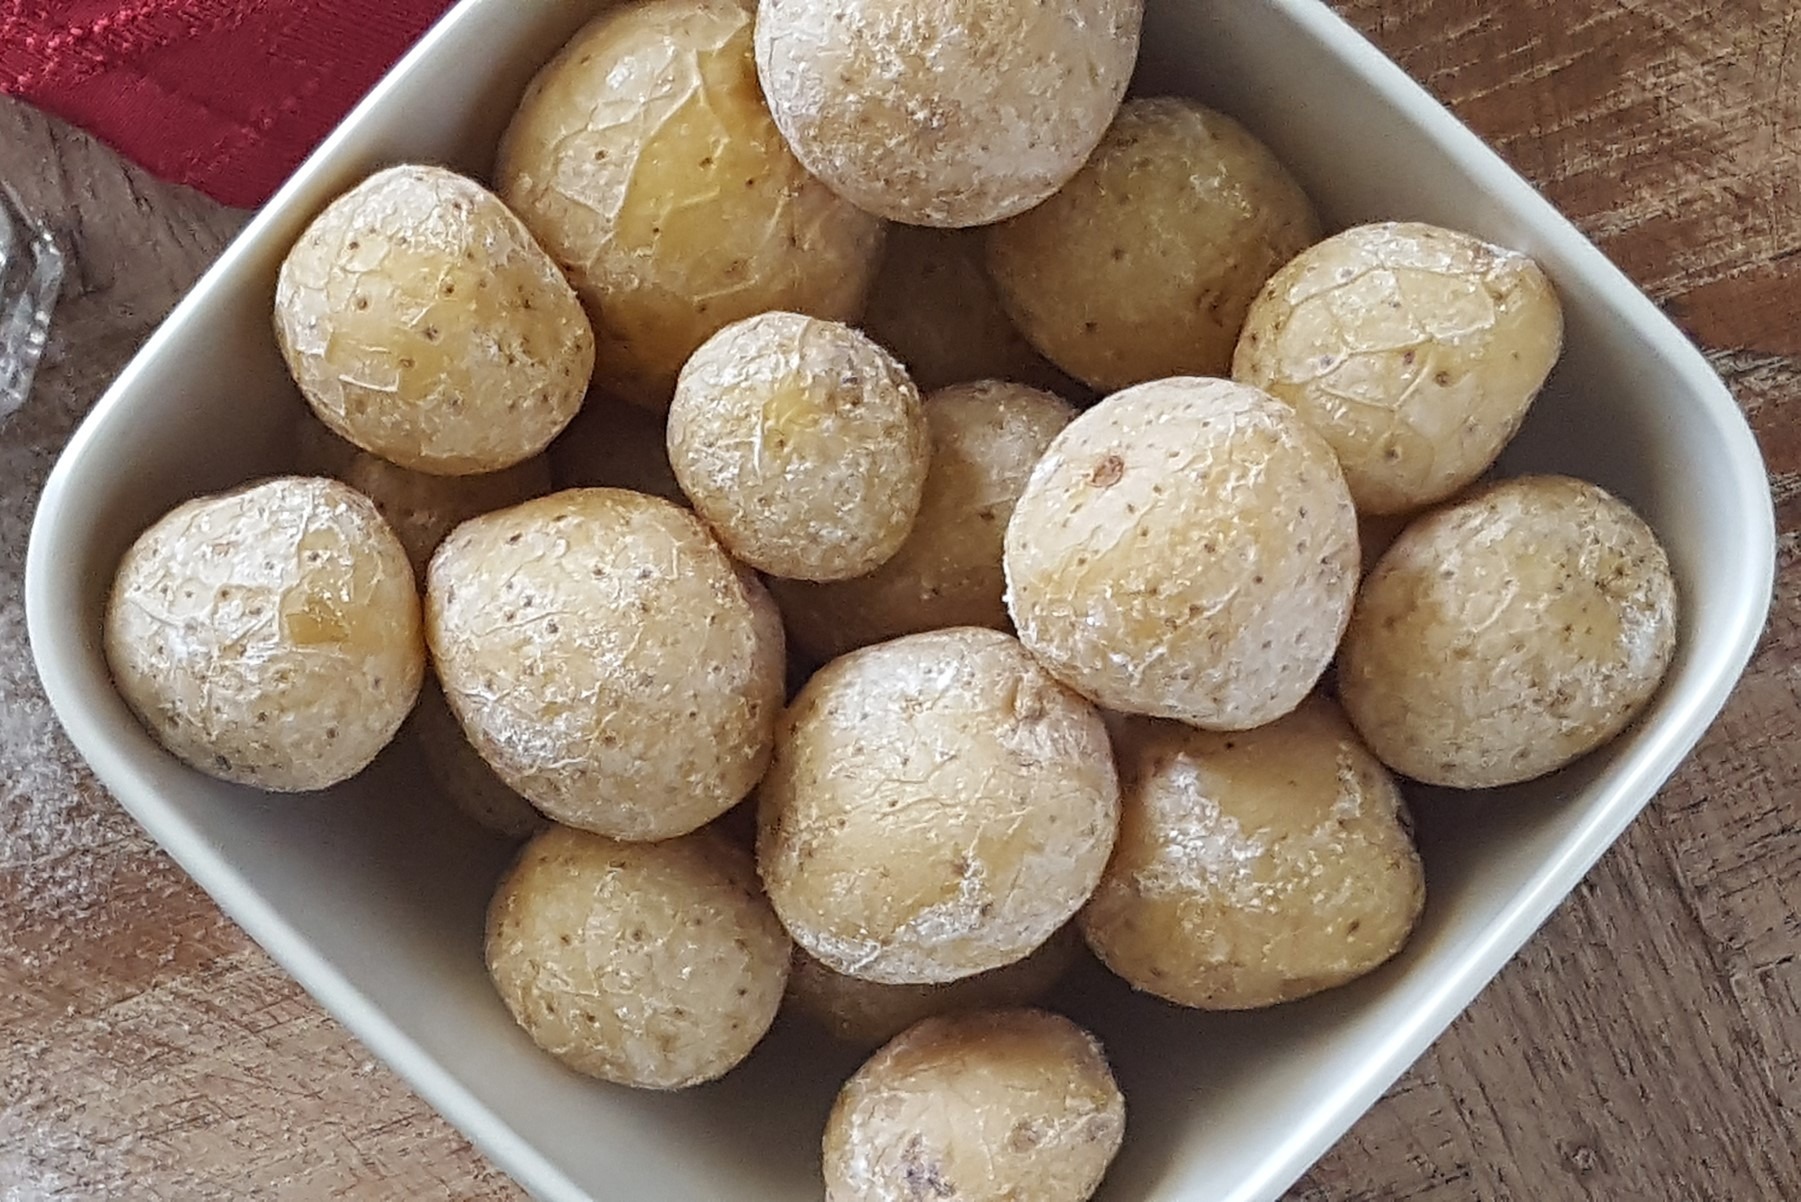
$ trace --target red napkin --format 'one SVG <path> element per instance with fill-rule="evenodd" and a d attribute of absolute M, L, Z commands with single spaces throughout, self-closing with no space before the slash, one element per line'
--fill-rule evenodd
<path fill-rule="evenodd" d="M 449 0 L 0 0 L 0 92 L 9 93 L 86 129 L 159 176 L 190 185 L 227 204 L 254 207 L 267 198 L 393 62 L 448 6 Z"/>

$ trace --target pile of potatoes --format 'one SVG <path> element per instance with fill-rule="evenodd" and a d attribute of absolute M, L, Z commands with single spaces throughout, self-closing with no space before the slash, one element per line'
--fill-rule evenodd
<path fill-rule="evenodd" d="M 1651 698 L 1674 652 L 1678 612 L 1668 560 L 1648 526 L 1600 487 L 1565 477 L 1488 478 L 1563 349 L 1558 296 L 1532 259 L 1459 232 L 1416 223 L 1367 224 L 1325 236 L 1309 196 L 1271 152 L 1232 118 L 1180 97 L 1123 98 L 1138 48 L 1139 0 L 640 0 L 606 9 L 543 68 L 519 105 L 486 185 L 429 164 L 378 171 L 318 214 L 280 269 L 273 331 L 307 408 L 296 416 L 297 472 L 182 505 L 142 534 L 120 564 L 103 635 L 120 693 L 169 750 L 204 773 L 278 792 L 323 789 L 362 770 L 409 722 L 439 790 L 468 816 L 525 844 L 493 894 L 485 955 L 500 997 L 533 1041 L 579 1073 L 667 1090 L 718 1078 L 750 1054 L 784 1006 L 876 1054 L 843 1089 L 822 1143 L 828 1198 L 1086 1199 L 1122 1143 L 1125 1106 L 1098 1042 L 1040 1004 L 1082 955 L 1177 1006 L 1230 1011 L 1296 1000 L 1370 973 L 1405 945 L 1426 898 L 1401 779 L 1479 790 L 1553 772 L 1618 735 Z"/>

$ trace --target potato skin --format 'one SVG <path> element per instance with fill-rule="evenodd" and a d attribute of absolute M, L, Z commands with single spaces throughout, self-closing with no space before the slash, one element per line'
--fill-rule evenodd
<path fill-rule="evenodd" d="M 1673 657 L 1678 629 L 1678 596 L 1666 553 L 1649 527 L 1623 503 L 1595 485 L 1565 477 L 1531 476 L 1501 482 L 1415 520 L 1396 540 L 1364 583 L 1339 661 L 1338 688 L 1348 714 L 1372 750 L 1392 769 L 1428 784 L 1482 789 L 1537 778 L 1572 762 L 1618 735 L 1653 697 Z"/>
<path fill-rule="evenodd" d="M 919 509 L 929 463 L 930 443 L 918 391 L 893 356 L 853 327 L 786 312 L 770 312 L 725 327 L 701 346 L 683 369 L 667 421 L 667 450 L 676 479 L 696 511 L 735 558 L 775 576 L 819 581 L 845 579 L 869 572 L 894 555 L 908 535 Z"/>
<path fill-rule="evenodd" d="M 1388 960 L 1404 945 L 1424 905 L 1424 878 L 1399 786 L 1361 742 L 1337 705 L 1316 695 L 1286 717 L 1253 731 L 1216 734 L 1157 719 L 1129 718 L 1113 727 L 1122 791 L 1122 831 L 1107 873 L 1078 920 L 1092 950 L 1108 967 L 1135 987 L 1181 1005 L 1214 1010 L 1252 1009 L 1300 998 L 1349 982 Z"/>
<path fill-rule="evenodd" d="M 505 838 L 522 839 L 548 827 L 550 820 L 499 778 L 470 742 L 435 681 L 429 677 L 409 722 L 431 781 L 459 812 L 484 828 Z"/>
<path fill-rule="evenodd" d="M 103 643 L 117 689 L 150 732 L 178 758 L 210 776 L 275 792 L 303 792 L 326 788 L 356 775 L 391 741 L 414 704 L 426 668 L 418 592 L 404 550 L 371 501 L 338 481 L 303 477 L 282 477 L 180 505 L 137 537 L 117 569 L 104 620 Z"/>
<path fill-rule="evenodd" d="M 1103 725 L 1093 708 L 1045 674 L 1012 637 L 986 629 L 961 628 L 909 636 L 843 656 L 814 675 L 783 716 L 770 769 L 759 790 L 758 864 L 772 902 L 798 944 L 833 970 L 884 984 L 942 984 L 1003 966 L 1030 954 L 1070 918 L 1092 892 L 1111 848 L 1118 816 L 1117 783 Z"/>
<path fill-rule="evenodd" d="M 497 189 L 567 271 L 593 322 L 600 349 L 595 381 L 609 395 L 661 411 L 668 405 L 679 369 L 694 349 L 725 324 L 768 310 L 785 309 L 847 322 L 859 316 L 880 258 L 883 226 L 811 177 L 788 149 L 762 101 L 753 60 L 751 7 L 736 0 L 652 0 L 609 8 L 583 29 L 533 81 L 503 140 L 496 169 Z"/>
<path fill-rule="evenodd" d="M 364 450 L 415 471 L 451 476 L 496 472 L 540 453 L 580 408 L 594 362 L 594 336 L 572 289 L 523 224 L 497 198 L 475 182 L 436 166 L 399 166 L 379 172 L 329 205 L 299 239 L 280 268 L 275 301 L 275 333 L 290 372 L 314 411 L 328 427 Z"/>
<path fill-rule="evenodd" d="M 874 571 L 850 580 L 822 584 L 777 580 L 771 584 L 796 648 L 821 663 L 854 649 L 911 633 L 955 626 L 982 626 L 1010 631 L 1001 549 L 1006 525 L 1031 469 L 1076 412 L 1065 400 L 1025 385 L 985 381 L 948 387 L 926 398 L 923 410 L 932 445 L 919 513 L 901 549 Z"/>
<path fill-rule="evenodd" d="M 1031 207 L 1061 187 L 1087 158 L 1120 105 L 1136 59 L 1142 13 L 1141 0 L 759 0 L 755 49 L 758 73 L 776 121 L 806 168 L 860 208 L 897 221 L 926 226 L 963 227 L 992 223 Z"/>
<path fill-rule="evenodd" d="M 1095 1038 L 1062 1016 L 1036 1010 L 998 1010 L 927 1019 L 906 1031 L 873 1056 L 843 1088 L 828 1120 L 823 1146 L 827 1202 L 912 1202 L 927 1198 L 953 1198 L 961 1202 L 1083 1202 L 1094 1194 L 1123 1140 L 1126 1104 Z"/>
<path fill-rule="evenodd" d="M 749 793 L 764 770 L 781 702 L 785 655 L 779 619 L 756 578 L 736 567 L 691 514 L 667 502 L 622 489 L 572 489 L 464 523 L 444 542 L 427 572 L 427 633 L 446 697 L 478 751 L 505 782 L 558 822 L 625 840 L 665 839 L 694 829 L 717 817 Z"/>
<path fill-rule="evenodd" d="M 1528 257 L 1456 231 L 1415 223 L 1386 223 L 1347 230 L 1301 253 L 1272 278 L 1251 308 L 1234 357 L 1233 376 L 1289 403 L 1333 445 L 1360 513 L 1403 514 L 1447 499 L 1480 477 L 1517 431 L 1562 350 L 1562 307 L 1546 274 Z"/>
<path fill-rule="evenodd" d="M 839 1041 L 873 1050 L 923 1019 L 943 1014 L 1030 1005 L 1041 1000 L 1085 953 L 1082 938 L 1073 922 L 1062 928 L 1034 952 L 1013 964 L 941 985 L 884 985 L 835 972 L 798 948 L 790 976 L 788 1005 L 813 1020 Z"/>
<path fill-rule="evenodd" d="M 1222 730 L 1248 729 L 1274 720 L 1300 704 L 1331 660 L 1349 613 L 1359 569 L 1356 516 L 1330 448 L 1288 407 L 1256 390 L 1226 381 L 1177 378 L 1128 388 L 1084 413 L 1060 434 L 1033 471 L 1006 531 L 1005 555 L 1009 608 L 1022 641 L 1057 678 L 1104 706 Z"/>
<path fill-rule="evenodd" d="M 1225 376 L 1251 301 L 1275 271 L 1319 237 L 1319 222 L 1305 193 L 1268 150 L 1234 120 L 1186 99 L 1152 98 L 1129 100 L 1082 171 L 1046 203 L 988 231 L 988 267 L 1005 309 L 1026 338 L 1058 367 L 1104 392 L 1174 375 Z"/>
<path fill-rule="evenodd" d="M 761 1039 L 777 1014 L 789 968 L 791 944 L 758 889 L 749 854 L 706 830 L 655 844 L 621 842 L 555 825 L 530 841 L 496 889 L 487 917 L 486 960 L 492 980 L 514 1018 L 539 1046 L 579 1072 L 624 1085 L 659 1090 L 679 1089 L 715 1079 L 742 1061 Z"/>

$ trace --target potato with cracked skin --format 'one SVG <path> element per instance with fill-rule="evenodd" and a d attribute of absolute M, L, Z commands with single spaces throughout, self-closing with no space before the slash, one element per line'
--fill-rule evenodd
<path fill-rule="evenodd" d="M 1006 311 L 1027 339 L 1057 366 L 1103 392 L 1173 375 L 1226 376 L 1248 309 L 1272 274 L 1320 237 L 1318 218 L 1303 190 L 1268 150 L 1233 119 L 1184 98 L 1150 98 L 1130 100 L 1081 172 L 1045 204 L 989 230 L 987 262 Z"/>
<path fill-rule="evenodd" d="M 465 522 L 445 540 L 428 571 L 426 621 L 433 658 L 448 701 L 476 748 L 504 782 L 558 822 L 626 840 L 663 840 L 696 829 L 746 797 L 764 771 L 783 697 L 785 651 L 779 616 L 756 577 L 736 566 L 692 514 L 668 502 L 622 489 L 569 490 Z"/>
<path fill-rule="evenodd" d="M 411 728 L 431 783 L 466 817 L 488 830 L 507 838 L 525 838 L 545 828 L 551 821 L 499 778 L 470 742 L 435 681 L 429 678 L 411 718 Z"/>
<path fill-rule="evenodd" d="M 844 1043 L 875 1049 L 921 1020 L 938 1015 L 1035 1004 L 1054 988 L 1085 953 L 1080 932 L 1071 922 L 1024 959 L 998 969 L 939 985 L 883 985 L 836 972 L 798 948 L 789 981 L 788 1004 Z"/>
<path fill-rule="evenodd" d="M 391 741 L 414 705 L 426 667 L 417 587 L 401 544 L 368 498 L 336 480 L 283 476 L 262 483 L 184 503 L 143 531 L 120 561 L 108 602 L 103 633 L 105 652 L 117 689 L 148 730 L 177 757 L 207 775 L 279 793 L 321 790 L 356 775 Z"/>
<path fill-rule="evenodd" d="M 1124 1138 L 1125 1102 L 1097 1039 L 1064 1017 L 1039 1010 L 996 1010 L 929 1019 L 915 1025 L 876 1053 L 843 1087 L 830 1115 L 822 1146 L 827 1202 L 910 1202 L 923 1198 L 953 1198 L 963 1202 L 1083 1202 L 1096 1192 Z"/>
<path fill-rule="evenodd" d="M 464 520 L 548 493 L 552 487 L 549 459 L 540 454 L 497 472 L 463 476 L 433 475 L 406 469 L 361 449 L 335 435 L 309 411 L 301 415 L 298 433 L 300 470 L 337 478 L 372 499 L 401 542 L 418 578 L 423 581 L 428 560 L 446 535 Z"/>
<path fill-rule="evenodd" d="M 890 230 L 885 253 L 869 297 L 862 328 L 900 359 L 919 388 L 929 391 L 979 380 L 1002 380 L 1030 385 L 1082 404 L 1094 399 L 1088 389 L 1042 357 L 1015 327 L 1003 309 L 985 263 L 984 236 L 980 230 L 949 230 L 899 225 Z"/>
<path fill-rule="evenodd" d="M 1181 1005 L 1214 1010 L 1252 1009 L 1305 997 L 1365 975 L 1397 953 L 1411 933 L 1424 902 L 1424 876 L 1396 781 L 1361 742 L 1337 705 L 1317 696 L 1274 723 L 1247 732 L 1211 733 L 1159 719 L 1128 718 L 1112 726 L 1122 789 L 1122 831 L 1108 870 L 1078 921 L 1095 955 L 1134 987 Z"/>
<path fill-rule="evenodd" d="M 926 398 L 923 408 L 932 446 L 919 513 L 901 549 L 874 571 L 849 580 L 827 583 L 775 580 L 770 586 L 786 618 L 791 639 L 799 650 L 820 663 L 862 646 L 925 630 L 966 625 L 1011 630 L 1004 597 L 1002 546 L 1006 525 L 1029 473 L 1054 438 L 1075 416 L 1074 408 L 1060 398 L 1021 384 L 986 381 L 948 387 Z"/>
<path fill-rule="evenodd" d="M 756 56 L 759 76 L 776 122 L 808 170 L 862 209 L 897 221 L 926 226 L 963 227 L 987 224 L 1026 210 L 1062 187 L 1088 157 L 1117 111 L 1135 65 L 1143 0 L 762 0 L 757 11 Z"/>
<path fill-rule="evenodd" d="M 1334 446 L 1360 513 L 1408 513 L 1449 498 L 1481 476 L 1515 434 L 1561 353 L 1564 326 L 1560 302 L 1547 276 L 1531 258 L 1459 232 L 1419 223 L 1386 223 L 1352 228 L 1305 251 L 1274 275 L 1251 308 L 1234 357 L 1233 376 L 1289 403 Z"/>
<path fill-rule="evenodd" d="M 486 960 L 492 980 L 513 1017 L 539 1046 L 576 1071 L 627 1086 L 665 1091 L 715 1080 L 743 1060 L 763 1037 L 778 1011 L 789 969 L 791 943 L 759 891 L 749 853 L 706 830 L 655 844 L 621 842 L 555 825 L 528 842 L 495 891 L 487 917 Z"/>
<path fill-rule="evenodd" d="M 532 82 L 501 144 L 496 171 L 497 189 L 563 266 L 588 309 L 600 347 L 595 382 L 613 396 L 660 411 L 667 407 L 681 365 L 708 336 L 729 323 L 774 308 L 848 321 L 859 317 L 880 259 L 883 225 L 810 176 L 782 140 L 760 93 L 753 56 L 751 7 L 736 0 L 646 0 L 610 8 L 581 30 Z"/>
<path fill-rule="evenodd" d="M 399 166 L 379 172 L 330 204 L 300 237 L 281 266 L 276 290 L 274 331 L 290 372 L 314 411 L 328 427 L 359 447 L 406 468 L 441 476 L 498 472 L 540 453 L 572 419 L 582 402 L 594 362 L 594 336 L 573 290 L 524 225 L 492 194 L 473 181 L 436 166 Z"/>
<path fill-rule="evenodd" d="M 853 327 L 786 312 L 769 312 L 725 327 L 699 348 L 682 370 L 667 424 L 667 449 L 674 475 L 696 511 L 735 558 L 774 576 L 819 581 L 844 579 L 868 573 L 893 556 L 907 537 L 919 510 L 929 462 L 929 438 L 918 391 L 894 357 Z"/>
<path fill-rule="evenodd" d="M 1005 534 L 1008 604 L 1022 641 L 1059 679 L 1106 707 L 1224 730 L 1252 728 L 1274 720 L 1298 705 L 1321 677 L 1345 628 L 1359 574 L 1357 521 L 1343 477 L 1327 444 L 1287 406 L 1253 388 L 1221 380 L 1177 378 L 1125 389 L 1084 413 L 1059 435 L 1031 474 Z"/>
<path fill-rule="evenodd" d="M 771 767 L 759 790 L 758 865 L 772 902 L 797 944 L 835 971 L 884 984 L 939 984 L 996 969 L 1025 957 L 1052 936 L 1084 903 L 1104 868 L 1118 821 L 1117 783 L 1103 723 L 1092 706 L 1045 674 L 1013 637 L 980 627 L 917 634 L 851 653 L 817 672 L 782 717 Z"/>
<path fill-rule="evenodd" d="M 665 418 L 644 408 L 595 395 L 590 397 L 580 414 L 547 451 L 554 481 L 559 488 L 594 487 L 624 488 L 658 497 L 686 507 L 688 503 L 668 461 Z"/>
<path fill-rule="evenodd" d="M 1345 708 L 1368 745 L 1391 769 L 1427 783 L 1466 789 L 1493 787 L 1533 779 L 1567 765 L 1617 736 L 1652 699 L 1675 653 L 1679 598 L 1666 554 L 1653 531 L 1627 505 L 1594 484 L 1559 476 L 1532 476 L 1503 481 L 1419 518 L 1395 541 L 1363 584 L 1339 660 L 1337 685 Z"/>

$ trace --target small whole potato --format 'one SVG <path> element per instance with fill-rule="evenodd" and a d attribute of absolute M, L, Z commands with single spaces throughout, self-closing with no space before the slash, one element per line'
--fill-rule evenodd
<path fill-rule="evenodd" d="M 401 467 L 342 440 L 308 412 L 302 416 L 299 433 L 301 470 L 337 478 L 369 497 L 400 540 L 420 581 L 432 554 L 451 529 L 471 517 L 507 507 L 552 491 L 550 463 L 540 454 L 497 472 L 465 476 L 437 476 Z"/>
<path fill-rule="evenodd" d="M 683 369 L 668 417 L 667 450 L 675 476 L 694 508 L 734 557 L 773 576 L 819 581 L 844 579 L 869 572 L 891 557 L 905 540 L 919 510 L 929 462 L 929 437 L 918 391 L 893 356 L 853 327 L 786 312 L 770 312 L 727 326 L 701 346 Z"/>
<path fill-rule="evenodd" d="M 1016 329 L 1002 307 L 985 265 L 984 235 L 978 230 L 950 230 L 902 225 L 891 228 L 882 265 L 873 284 L 862 325 L 872 338 L 898 356 L 919 389 L 932 390 L 980 380 L 1002 380 L 1034 386 L 1073 400 L 1093 399 L 1084 386 L 1064 374 L 1035 350 Z"/>
<path fill-rule="evenodd" d="M 1065 1017 L 1037 1010 L 998 1010 L 926 1019 L 884 1047 L 845 1084 L 829 1117 L 823 1143 L 826 1202 L 912 1202 L 916 1199 L 955 1199 L 960 1202 L 1083 1202 L 1094 1194 L 1123 1141 L 1126 1105 L 1097 1040 Z"/>
<path fill-rule="evenodd" d="M 1562 351 L 1563 320 L 1560 302 L 1545 274 L 1532 259 L 1462 233 L 1418 223 L 1389 223 L 1351 228 L 1303 252 L 1272 277 L 1250 310 L 1233 362 L 1233 376 L 1288 402 L 1333 445 L 1360 513 L 1406 513 L 1445 500 L 1479 478 L 1511 440 Z"/>
<path fill-rule="evenodd" d="M 797 648 L 822 663 L 853 649 L 908 634 L 954 626 L 984 626 L 1009 631 L 1001 548 L 1008 519 L 1031 470 L 1058 432 L 1073 419 L 1075 410 L 1060 398 L 1024 385 L 989 381 L 949 387 L 926 398 L 923 409 L 932 444 L 922 501 L 910 534 L 897 552 L 873 572 L 848 580 L 822 584 L 776 580 L 771 585 Z"/>
<path fill-rule="evenodd" d="M 525 227 L 497 198 L 473 181 L 436 166 L 400 166 L 381 171 L 331 204 L 304 232 L 281 266 L 276 289 L 275 331 L 291 374 L 316 414 L 329 428 L 359 447 L 405 468 L 443 476 L 498 472 L 540 453 L 578 411 L 594 366 L 594 335 L 571 287 Z"/>
<path fill-rule="evenodd" d="M 600 347 L 595 381 L 608 394 L 662 412 L 684 361 L 709 336 L 729 323 L 767 310 L 784 309 L 847 322 L 859 316 L 880 259 L 883 226 L 809 175 L 782 139 L 759 90 L 752 46 L 753 6 L 736 0 L 649 0 L 610 7 L 577 34 L 533 81 L 504 137 L 496 169 L 497 189 L 565 269 L 589 312 Z"/>
<path fill-rule="evenodd" d="M 1273 273 L 1319 237 L 1319 223 L 1306 194 L 1269 151 L 1234 120 L 1187 99 L 1151 98 L 1129 101 L 1081 172 L 1050 201 L 988 231 L 988 265 L 1004 306 L 1020 331 L 1057 366 L 1103 392 L 1173 375 L 1225 376 L 1249 306 Z"/>
<path fill-rule="evenodd" d="M 1593 484 L 1558 476 L 1531 476 L 1501 482 L 1415 520 L 1397 539 L 1364 582 L 1339 660 L 1338 689 L 1348 715 L 1370 747 L 1391 769 L 1426 783 L 1461 788 L 1486 788 L 1532 779 L 1563 767 L 1617 736 L 1652 698 L 1674 654 L 1678 623 L 1678 596 L 1665 551 L 1650 528 L 1623 503 Z"/>
<path fill-rule="evenodd" d="M 435 682 L 429 679 L 410 720 L 429 779 L 459 812 L 486 829 L 508 838 L 523 838 L 546 828 L 550 820 L 498 777 L 471 744 Z"/>
<path fill-rule="evenodd" d="M 948 227 L 980 226 L 1019 213 L 1050 196 L 1082 166 L 1119 107 L 1136 60 L 1143 0 L 758 0 L 756 54 L 759 77 L 776 121 L 806 168 L 843 196 L 871 213 L 909 224 Z"/>
<path fill-rule="evenodd" d="M 1139 989 L 1184 1006 L 1215 1010 L 1253 1009 L 1299 998 L 1352 981 L 1390 959 L 1405 943 L 1423 907 L 1424 879 L 1401 794 L 1392 777 L 1363 746 L 1336 704 L 1314 696 L 1291 714 L 1253 731 L 1216 734 L 1157 719 L 1129 718 L 1113 726 L 1122 790 L 1122 826 L 1114 857 L 1079 922 L 1092 950 L 1111 970 Z"/>
<path fill-rule="evenodd" d="M 182 761 L 211 776 L 277 793 L 325 789 L 357 774 L 391 741 L 415 703 L 425 671 L 419 597 L 405 550 L 370 500 L 337 480 L 283 477 L 180 505 L 137 537 L 118 567 L 104 618 L 104 647 L 116 688 L 151 733 Z"/>
<path fill-rule="evenodd" d="M 937 984 L 975 975 L 1021 960 L 1053 935 L 1085 902 L 1106 863 L 1118 818 L 1117 784 L 1104 726 L 1094 708 L 1046 674 L 1012 637 L 988 629 L 959 628 L 914 635 L 850 653 L 817 672 L 791 704 L 779 725 L 775 755 L 759 792 L 758 864 L 772 902 L 797 944 L 832 970 L 883 984 Z"/>
<path fill-rule="evenodd" d="M 1287 406 L 1250 387 L 1221 380 L 1179 378 L 1145 384 L 1113 395 L 1082 415 L 1061 433 L 1031 473 L 1004 538 L 1009 608 L 1023 643 L 1061 680 L 1109 709 L 1176 719 L 1208 729 L 1248 729 L 1272 721 L 1296 707 L 1321 677 L 1344 631 L 1360 571 L 1356 515 L 1331 449 Z"/>
<path fill-rule="evenodd" d="M 1035 1004 L 1051 991 L 1084 953 L 1081 935 L 1072 922 L 1034 952 L 1011 965 L 942 985 L 884 985 L 837 973 L 797 948 L 789 982 L 789 1004 L 844 1043 L 875 1049 L 918 1022 L 937 1015 Z"/>
<path fill-rule="evenodd" d="M 779 617 L 758 580 L 738 569 L 691 514 L 667 502 L 622 489 L 572 489 L 465 522 L 445 540 L 428 571 L 426 621 L 432 656 L 448 701 L 475 747 L 504 782 L 557 822 L 627 840 L 660 840 L 697 829 L 745 797 L 763 774 L 783 696 L 785 649 Z"/>
<path fill-rule="evenodd" d="M 496 888 L 487 916 L 486 959 L 491 977 L 510 1013 L 536 1044 L 576 1071 L 619 1084 L 662 1091 L 683 1088 L 718 1078 L 744 1059 L 767 1032 L 781 1003 L 793 947 L 760 893 L 749 853 L 707 830 L 655 844 L 621 842 L 555 825 L 531 840 Z"/>
<path fill-rule="evenodd" d="M 547 451 L 553 478 L 558 488 L 595 487 L 623 488 L 655 496 L 686 507 L 688 503 L 669 463 L 666 442 L 666 420 L 663 415 L 623 402 L 592 395 L 583 410 Z"/>

